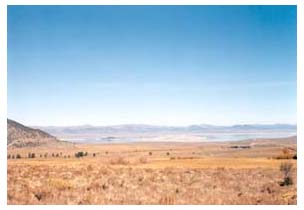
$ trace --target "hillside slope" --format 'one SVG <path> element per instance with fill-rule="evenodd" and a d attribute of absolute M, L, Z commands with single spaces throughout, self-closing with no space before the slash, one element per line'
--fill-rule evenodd
<path fill-rule="evenodd" d="M 23 125 L 15 121 L 8 119 L 7 122 L 7 146 L 10 147 L 31 147 L 49 145 L 54 145 L 64 143 L 68 143 L 59 140 L 55 137 L 39 129 L 34 129 Z"/>

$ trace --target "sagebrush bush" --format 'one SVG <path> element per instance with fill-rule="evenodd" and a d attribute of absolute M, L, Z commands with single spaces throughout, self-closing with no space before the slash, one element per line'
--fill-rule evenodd
<path fill-rule="evenodd" d="M 139 160 L 139 162 L 144 164 L 148 162 L 147 158 L 145 157 L 140 157 Z"/>
<path fill-rule="evenodd" d="M 283 162 L 285 163 L 281 163 L 280 168 L 280 170 L 283 174 L 283 181 L 281 182 L 280 183 L 281 186 L 286 186 L 291 185 L 293 184 L 293 180 L 291 176 L 291 173 L 293 168 L 293 164 L 289 162 Z"/>
<path fill-rule="evenodd" d="M 125 165 L 129 164 L 129 161 L 123 157 L 119 156 L 120 157 L 115 157 L 110 160 L 110 164 L 117 165 L 115 164 L 120 165 Z"/>

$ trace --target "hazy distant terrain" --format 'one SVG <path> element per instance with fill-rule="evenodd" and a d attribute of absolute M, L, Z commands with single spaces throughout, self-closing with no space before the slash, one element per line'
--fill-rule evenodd
<path fill-rule="evenodd" d="M 158 126 L 136 124 L 132 125 L 100 126 L 89 126 L 91 125 L 62 127 L 56 126 L 49 126 L 45 127 L 37 126 L 35 127 L 50 133 L 58 138 L 75 142 L 88 143 L 108 143 L 137 142 L 194 142 L 217 141 L 224 141 L 263 138 L 279 138 L 292 136 L 296 135 L 296 126 L 287 124 L 277 124 L 263 125 L 257 124 L 225 126 L 218 126 L 202 124 L 203 125 L 179 126 Z"/>

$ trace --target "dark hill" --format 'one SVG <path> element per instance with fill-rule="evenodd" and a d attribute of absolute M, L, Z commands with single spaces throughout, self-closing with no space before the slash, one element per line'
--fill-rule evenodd
<path fill-rule="evenodd" d="M 15 121 L 8 119 L 7 122 L 7 146 L 10 147 L 29 147 L 44 146 L 55 145 L 64 143 L 67 144 L 71 144 L 66 142 L 58 140 L 57 138 L 39 129 L 34 129 L 23 125 Z"/>

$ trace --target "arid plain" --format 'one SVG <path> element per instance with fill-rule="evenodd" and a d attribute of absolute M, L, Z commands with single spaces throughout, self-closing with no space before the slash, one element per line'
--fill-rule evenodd
<path fill-rule="evenodd" d="M 296 137 L 282 139 L 266 139 L 229 142 L 199 143 L 148 143 L 102 144 L 73 144 L 61 146 L 45 146 L 8 149 L 8 204 L 297 204 L 297 182 Z M 34 152 L 35 157 L 31 157 Z"/>

